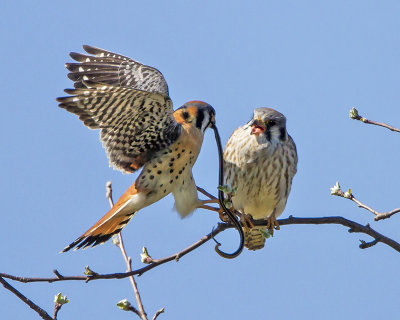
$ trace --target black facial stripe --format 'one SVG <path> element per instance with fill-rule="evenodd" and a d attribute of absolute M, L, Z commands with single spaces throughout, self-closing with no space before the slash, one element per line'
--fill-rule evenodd
<path fill-rule="evenodd" d="M 267 126 L 265 132 L 266 139 L 269 141 L 271 140 L 271 136 L 270 127 Z"/>
<path fill-rule="evenodd" d="M 285 128 L 280 128 L 280 139 L 281 141 L 285 141 L 286 139 L 286 135 Z"/>
<path fill-rule="evenodd" d="M 196 127 L 200 129 L 200 130 L 202 129 L 202 125 L 204 118 L 204 111 L 200 109 L 199 109 L 197 114 Z"/>

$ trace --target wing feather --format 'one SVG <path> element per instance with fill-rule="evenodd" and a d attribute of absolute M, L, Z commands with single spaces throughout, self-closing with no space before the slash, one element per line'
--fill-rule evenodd
<path fill-rule="evenodd" d="M 153 67 L 147 66 L 139 62 L 127 57 L 95 47 L 84 45 L 83 48 L 89 55 L 72 52 L 70 55 L 72 58 L 81 63 L 67 63 L 66 67 L 70 72 L 67 76 L 76 83 L 73 85 L 77 88 L 85 88 L 83 81 L 90 81 L 99 82 L 110 85 L 123 87 L 168 95 L 168 86 L 161 72 Z"/>
<path fill-rule="evenodd" d="M 136 171 L 146 162 L 151 159 L 154 153 L 167 147 L 175 141 L 180 134 L 181 126 L 174 120 L 172 103 L 169 97 L 163 94 L 147 92 L 128 88 L 116 87 L 88 81 L 84 82 L 85 88 L 70 89 L 64 90 L 72 96 L 58 98 L 59 106 L 79 116 L 80 120 L 91 129 L 101 129 L 100 137 L 110 161 L 110 165 L 123 172 L 128 173 Z"/>

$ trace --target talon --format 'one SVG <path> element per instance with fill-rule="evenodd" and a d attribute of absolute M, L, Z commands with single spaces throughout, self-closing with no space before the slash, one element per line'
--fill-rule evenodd
<path fill-rule="evenodd" d="M 246 214 L 244 213 L 240 215 L 240 221 L 243 227 L 244 232 L 248 232 L 250 229 L 254 228 L 253 218 L 252 218 L 251 214 Z"/>
<path fill-rule="evenodd" d="M 220 220 L 226 223 L 230 221 L 227 215 L 225 214 L 223 209 L 221 207 L 218 211 Z"/>
<path fill-rule="evenodd" d="M 267 222 L 267 228 L 272 236 L 273 236 L 274 230 L 280 230 L 280 227 L 278 221 L 276 219 L 275 214 L 272 214 L 268 217 Z"/>

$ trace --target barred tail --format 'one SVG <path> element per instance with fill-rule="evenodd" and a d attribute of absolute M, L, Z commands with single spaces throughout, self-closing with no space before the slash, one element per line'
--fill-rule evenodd
<path fill-rule="evenodd" d="M 258 250 L 263 248 L 265 244 L 265 240 L 266 240 L 262 233 L 262 231 L 266 230 L 266 228 L 264 227 L 254 227 L 247 231 L 245 231 L 245 240 L 244 245 L 247 249 L 252 250 Z"/>
<path fill-rule="evenodd" d="M 143 196 L 136 190 L 136 183 L 134 183 L 121 197 L 108 213 L 106 214 L 94 225 L 81 236 L 61 251 L 66 252 L 73 248 L 76 250 L 82 248 L 86 248 L 89 246 L 93 247 L 103 243 L 110 239 L 113 235 L 118 234 L 127 224 L 138 210 L 143 207 L 142 204 Z"/>

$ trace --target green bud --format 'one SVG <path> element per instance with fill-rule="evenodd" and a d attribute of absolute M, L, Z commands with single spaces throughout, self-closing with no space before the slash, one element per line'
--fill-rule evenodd
<path fill-rule="evenodd" d="M 126 299 L 122 299 L 124 300 L 120 300 L 117 304 L 118 307 L 122 310 L 126 311 L 130 311 L 131 307 L 132 307 L 130 302 Z"/>
<path fill-rule="evenodd" d="M 58 293 L 56 296 L 55 294 L 54 303 L 62 305 L 70 302 L 67 298 L 67 296 L 62 296 L 62 293 Z"/>
<path fill-rule="evenodd" d="M 344 192 L 344 197 L 350 199 L 352 196 L 352 192 L 350 188 L 349 188 L 347 192 L 345 194 Z"/>
<path fill-rule="evenodd" d="M 147 264 L 149 264 L 150 263 L 152 259 L 150 255 L 149 256 L 148 251 L 146 247 L 143 247 L 142 249 L 142 253 L 140 254 L 141 258 L 141 262 Z"/>
<path fill-rule="evenodd" d="M 227 199 L 224 203 L 226 208 L 229 209 L 231 209 L 233 206 L 232 202 L 228 200 Z"/>
<path fill-rule="evenodd" d="M 85 269 L 84 274 L 90 276 L 96 275 L 97 273 L 91 270 L 88 265 L 84 267 L 86 268 Z"/>
<path fill-rule="evenodd" d="M 266 231 L 260 229 L 260 231 L 263 237 L 267 239 L 271 237 L 273 235 L 268 231 L 270 230 L 266 230 Z"/>
<path fill-rule="evenodd" d="M 352 108 L 349 113 L 349 117 L 352 119 L 358 119 L 360 117 L 358 113 L 358 110 L 354 108 Z"/>

